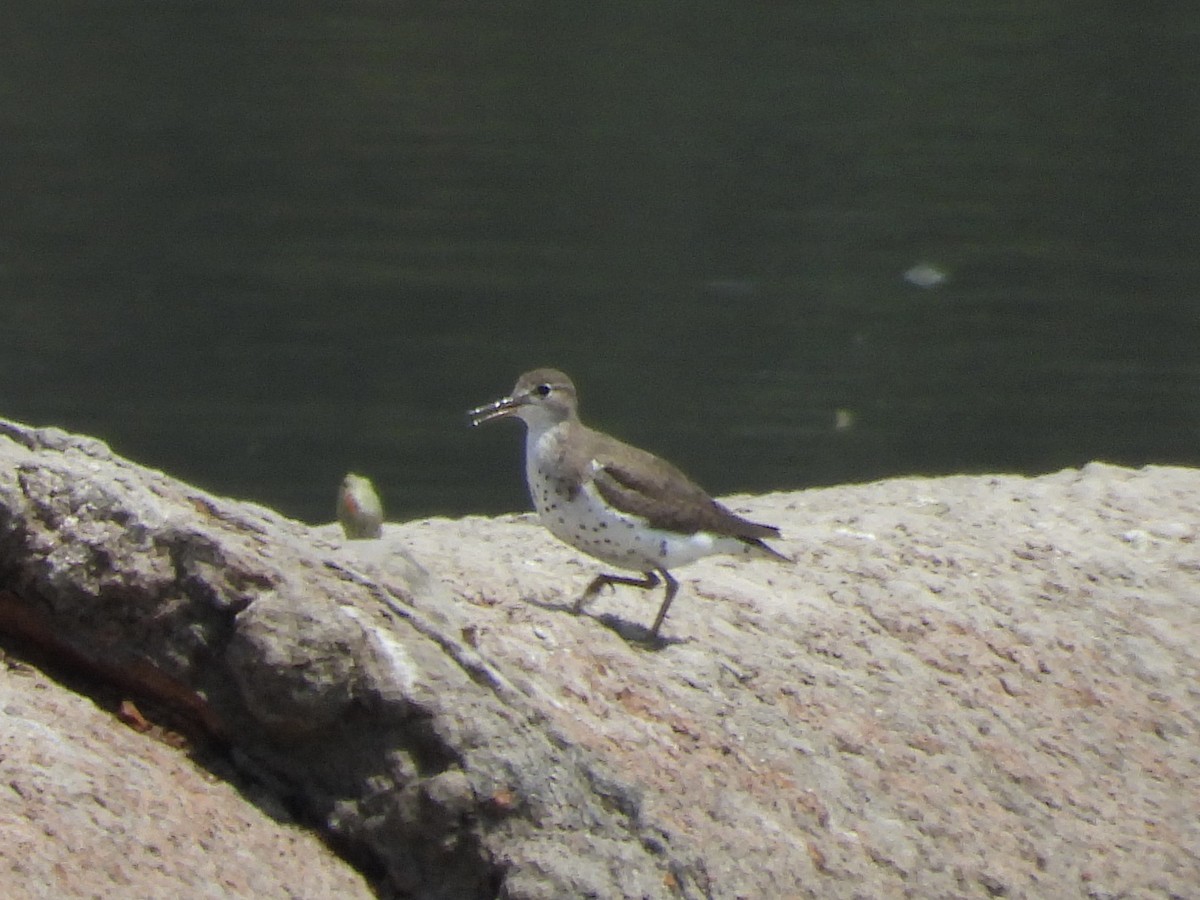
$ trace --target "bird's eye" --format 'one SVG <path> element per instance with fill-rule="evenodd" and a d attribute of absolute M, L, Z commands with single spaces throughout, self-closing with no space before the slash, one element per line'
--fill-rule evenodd
<path fill-rule="evenodd" d="M 544 383 L 536 387 L 535 391 L 539 396 L 544 397 L 548 396 L 551 392 L 552 389 L 550 385 Z"/>

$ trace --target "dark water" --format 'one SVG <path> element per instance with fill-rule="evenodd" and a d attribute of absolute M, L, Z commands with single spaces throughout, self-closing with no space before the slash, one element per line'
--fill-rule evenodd
<path fill-rule="evenodd" d="M 122 453 L 222 493 L 255 499 L 311 521 L 330 518 L 336 483 L 351 468 L 373 476 L 393 517 L 524 508 L 518 425 L 469 430 L 462 410 L 504 393 L 522 370 L 547 363 L 566 369 L 580 385 L 586 419 L 670 457 L 715 492 L 788 488 L 902 474 L 1000 470 L 1038 472 L 1099 458 L 1127 463 L 1200 463 L 1200 10 L 1181 3 L 949 2 L 609 4 L 11 2 L 0 40 L 0 324 L 6 337 L 0 415 L 99 434 Z"/>

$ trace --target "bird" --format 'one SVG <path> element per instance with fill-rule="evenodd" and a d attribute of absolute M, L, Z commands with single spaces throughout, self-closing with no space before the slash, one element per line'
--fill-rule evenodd
<path fill-rule="evenodd" d="M 383 512 L 382 505 L 370 479 L 350 472 L 344 477 L 339 490 L 337 501 L 337 517 L 348 539 L 368 539 L 379 538 L 382 533 Z"/>
<path fill-rule="evenodd" d="M 642 573 L 640 577 L 598 573 L 573 606 L 577 614 L 607 585 L 627 585 L 649 590 L 665 583 L 665 595 L 647 637 L 655 642 L 679 587 L 670 570 L 713 554 L 749 555 L 794 562 L 767 544 L 765 539 L 782 537 L 778 528 L 744 519 L 717 501 L 668 461 L 587 426 L 580 420 L 577 389 L 569 377 L 555 368 L 538 368 L 521 375 L 508 396 L 468 411 L 472 426 L 514 416 L 526 425 L 525 466 L 528 489 L 540 521 L 555 537 L 612 567 Z"/>

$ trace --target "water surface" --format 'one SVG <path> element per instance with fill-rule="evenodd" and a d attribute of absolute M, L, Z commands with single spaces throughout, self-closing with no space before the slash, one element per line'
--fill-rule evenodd
<path fill-rule="evenodd" d="M 307 520 L 328 520 L 343 472 L 370 474 L 394 517 L 524 509 L 518 425 L 468 429 L 463 410 L 504 393 L 523 369 L 555 364 L 576 378 L 589 421 L 670 457 L 715 492 L 780 489 L 916 473 L 1049 470 L 1098 458 L 1131 464 L 1198 462 L 1200 379 L 1199 11 L 1170 3 L 1125 9 L 1027 2 L 613 4 L 596 7 L 543 3 L 14 3 L 0 41 L 0 324 L 9 338 L 0 385 L 0 415 L 98 434 L 119 452 L 219 492 L 257 500 Z"/>

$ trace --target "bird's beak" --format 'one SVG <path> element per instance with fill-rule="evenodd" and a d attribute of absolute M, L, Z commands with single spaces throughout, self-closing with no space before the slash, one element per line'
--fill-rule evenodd
<path fill-rule="evenodd" d="M 468 414 L 474 427 L 494 419 L 514 415 L 523 404 L 521 399 L 508 396 L 491 403 L 469 410 Z"/>

